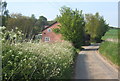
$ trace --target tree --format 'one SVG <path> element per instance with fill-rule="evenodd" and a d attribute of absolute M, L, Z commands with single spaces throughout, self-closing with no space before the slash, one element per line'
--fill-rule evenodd
<path fill-rule="evenodd" d="M 32 14 L 30 18 L 31 19 L 32 27 L 33 27 L 31 31 L 30 36 L 37 34 L 36 33 L 35 28 L 35 24 L 37 20 L 34 14 Z"/>
<path fill-rule="evenodd" d="M 7 9 L 7 2 L 3 1 L 5 2 L 0 2 L 0 6 L 2 13 L 1 11 L 1 16 L 0 17 L 2 17 L 2 26 L 6 26 L 7 20 L 9 16 L 8 12 L 9 14 L 9 11 Z"/>
<path fill-rule="evenodd" d="M 105 33 L 108 29 L 108 24 L 106 24 L 106 22 L 103 17 L 99 15 L 99 13 L 94 14 L 96 15 L 91 14 L 87 14 L 85 15 L 86 19 L 86 27 L 85 25 L 86 29 L 85 27 L 87 33 L 90 34 L 91 40 L 91 41 L 100 42 L 101 40 L 101 38 Z"/>
<path fill-rule="evenodd" d="M 41 32 L 43 31 L 41 30 L 43 30 L 45 25 L 49 25 L 47 21 L 47 18 L 43 16 L 40 16 L 38 20 L 36 21 L 35 25 L 34 30 L 37 34 Z"/>
<path fill-rule="evenodd" d="M 8 19 L 7 28 L 6 26 L 7 30 L 13 30 L 14 31 L 17 26 L 19 30 L 23 30 L 21 31 L 25 34 L 25 38 L 31 38 L 33 34 L 34 21 L 33 20 L 31 17 L 22 16 L 22 14 L 11 14 L 9 19 L 8 17 Z"/>
<path fill-rule="evenodd" d="M 41 33 L 43 28 L 44 28 L 44 27 L 48 22 L 47 23 L 47 18 L 43 17 L 45 16 L 40 16 L 40 18 L 38 19 L 36 19 L 34 14 L 31 15 L 31 17 L 23 16 L 22 14 L 18 13 L 13 13 L 13 15 L 12 13 L 8 19 L 7 28 L 7 30 L 15 30 L 15 29 L 17 26 L 19 30 L 22 30 L 25 35 L 24 34 L 25 38 L 30 39 L 32 38 L 37 34 Z"/>
<path fill-rule="evenodd" d="M 41 30 L 42 31 L 43 30 L 45 25 L 48 25 L 47 18 L 43 17 L 45 16 L 40 16 L 38 20 L 40 24 Z"/>
<path fill-rule="evenodd" d="M 60 11 L 61 15 L 59 15 L 57 19 L 60 24 L 61 24 L 60 27 L 60 32 L 62 35 L 64 40 L 66 40 L 72 42 L 73 45 L 77 48 L 81 48 L 82 43 L 83 45 L 84 39 L 84 33 L 85 35 L 84 28 L 85 26 L 84 17 L 82 13 L 83 12 L 76 9 L 77 10 L 73 10 L 68 7 L 63 6 Z"/>

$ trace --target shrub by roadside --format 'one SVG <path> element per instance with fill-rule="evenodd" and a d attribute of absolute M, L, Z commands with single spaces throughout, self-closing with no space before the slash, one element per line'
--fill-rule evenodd
<path fill-rule="evenodd" d="M 4 43 L 3 46 L 2 57 L 3 75 L 3 79 L 4 81 L 9 80 L 13 81 L 18 80 L 25 80 L 23 79 L 30 81 L 28 80 L 43 79 L 70 79 L 70 78 L 72 74 L 72 68 L 74 67 L 70 66 L 74 63 L 73 59 L 76 53 L 74 47 L 68 42 L 65 42 L 61 43 L 50 44 L 44 43 L 20 43 L 11 45 Z"/>

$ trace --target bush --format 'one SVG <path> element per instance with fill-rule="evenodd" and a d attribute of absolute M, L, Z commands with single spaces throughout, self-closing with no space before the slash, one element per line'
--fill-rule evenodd
<path fill-rule="evenodd" d="M 3 64 L 2 63 L 3 69 L 3 80 L 6 81 L 8 80 L 13 81 L 17 80 L 21 81 L 26 80 L 45 79 L 70 79 L 72 73 L 72 69 L 71 64 L 73 64 L 73 59 L 75 54 L 75 50 L 70 43 L 66 42 L 62 42 L 64 43 L 56 43 L 52 44 L 44 43 L 20 43 L 11 45 L 9 44 L 4 43 L 3 46 L 2 56 L 2 60 Z"/>

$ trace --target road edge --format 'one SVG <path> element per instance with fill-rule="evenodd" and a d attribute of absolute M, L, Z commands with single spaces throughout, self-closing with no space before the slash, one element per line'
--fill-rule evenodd
<path fill-rule="evenodd" d="M 96 52 L 98 56 L 99 56 L 102 61 L 103 59 L 103 62 L 110 66 L 112 68 L 118 73 L 119 67 L 120 66 L 118 66 L 113 63 L 107 58 L 100 53 L 98 49 Z"/>

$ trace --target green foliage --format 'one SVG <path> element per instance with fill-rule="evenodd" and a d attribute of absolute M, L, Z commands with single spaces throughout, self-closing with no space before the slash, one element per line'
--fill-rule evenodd
<path fill-rule="evenodd" d="M 43 79 L 70 79 L 73 71 L 72 69 L 73 69 L 72 65 L 74 62 L 75 52 L 76 54 L 75 49 L 71 44 L 72 43 L 66 42 L 67 41 L 52 44 L 40 42 L 38 43 L 25 42 L 21 43 L 20 40 L 22 39 L 17 39 L 23 36 L 21 36 L 22 32 L 21 34 L 18 34 L 19 31 L 10 31 L 5 30 L 5 27 L 0 27 L 0 34 L 2 41 L 2 75 L 3 81 L 13 81 L 17 80 L 22 81 L 29 81 Z M 9 40 L 5 38 L 9 35 Z M 19 42 L 14 42 L 14 41 L 18 41 Z M 13 42 L 15 43 L 10 43 Z M 17 30 L 17 28 L 15 29 Z"/>
<path fill-rule="evenodd" d="M 43 30 L 45 25 L 49 25 L 47 21 L 47 18 L 43 16 L 40 16 L 38 20 L 37 21 L 36 20 L 35 27 L 39 28 L 34 31 L 36 32 L 37 31 L 42 32 L 42 30 Z"/>
<path fill-rule="evenodd" d="M 2 11 L 2 16 L 4 16 L 8 17 L 10 15 L 8 14 L 9 12 L 7 9 L 7 2 L 5 0 L 4 2 L 0 2 L 0 6 Z"/>
<path fill-rule="evenodd" d="M 9 17 L 11 18 L 8 18 L 8 20 L 6 28 L 8 30 L 13 30 L 14 31 L 17 26 L 18 28 L 18 30 L 22 30 L 25 36 L 24 38 L 31 38 L 31 37 L 33 34 L 34 21 L 33 18 L 28 17 L 24 16 L 21 15 L 23 14 L 13 14 Z"/>
<path fill-rule="evenodd" d="M 1 21 L 0 22 L 2 22 L 2 24 L 0 24 L 0 26 L 6 26 L 8 17 L 9 17 L 9 11 L 7 9 L 7 2 L 5 0 L 4 2 L 0 1 L 0 5 L 1 13 L 0 20 L 3 20 Z"/>
<path fill-rule="evenodd" d="M 103 42 L 100 46 L 99 50 L 101 54 L 108 58 L 110 60 L 115 64 L 120 66 L 120 59 L 119 61 L 120 57 L 118 53 L 118 43 L 116 42 L 111 42 L 105 41 L 107 42 Z"/>
<path fill-rule="evenodd" d="M 19 30 L 22 30 L 25 35 L 24 36 L 24 40 L 25 38 L 30 39 L 35 35 L 40 33 L 41 31 L 42 33 L 42 29 L 43 30 L 45 25 L 48 25 L 47 18 L 43 17 L 45 16 L 40 16 L 39 19 L 36 19 L 34 14 L 31 15 L 31 17 L 23 16 L 23 15 L 19 13 L 17 14 L 11 14 L 9 18 L 8 17 L 6 25 L 7 29 L 6 27 L 7 30 L 12 30 L 13 29 L 14 31 L 17 26 Z M 1 18 L 6 19 L 4 17 Z"/>
<path fill-rule="evenodd" d="M 71 64 L 73 64 L 73 58 L 75 54 L 75 50 L 70 43 L 66 42 L 62 42 L 64 43 L 47 44 L 49 43 L 20 43 L 13 45 L 3 44 L 2 58 L 3 74 L 3 81 L 10 80 L 10 81 L 19 80 L 19 81 L 26 80 L 30 80 L 47 79 L 70 79 L 70 78 L 72 74 L 72 68 Z"/>
<path fill-rule="evenodd" d="M 1 40 L 4 44 L 5 42 L 8 43 L 14 43 L 21 42 L 23 39 L 23 35 L 24 35 L 21 30 L 20 32 L 16 26 L 15 31 L 11 30 L 13 31 L 9 31 L 5 29 L 7 28 L 3 26 L 4 27 L 0 27 L 0 35 L 2 40 Z"/>
<path fill-rule="evenodd" d="M 61 15 L 59 15 L 57 19 L 58 21 L 58 23 L 59 21 L 61 25 L 60 28 L 60 32 L 62 35 L 64 40 L 71 41 L 76 48 L 80 48 L 83 42 L 84 42 L 83 38 L 84 40 L 84 28 L 85 26 L 84 17 L 82 13 L 83 12 L 76 9 L 77 10 L 73 10 L 68 7 L 64 7 L 66 6 L 62 7 L 60 11 Z"/>
<path fill-rule="evenodd" d="M 60 29 L 58 28 L 54 28 L 53 31 L 54 32 L 57 34 L 60 34 Z"/>
<path fill-rule="evenodd" d="M 103 17 L 100 16 L 99 13 L 94 14 L 96 15 L 88 14 L 85 15 L 86 19 L 86 31 L 89 35 L 90 34 L 91 38 L 91 42 L 92 41 L 100 42 L 101 40 L 101 38 L 105 33 L 108 29 L 108 24 L 106 24 L 106 22 Z"/>

